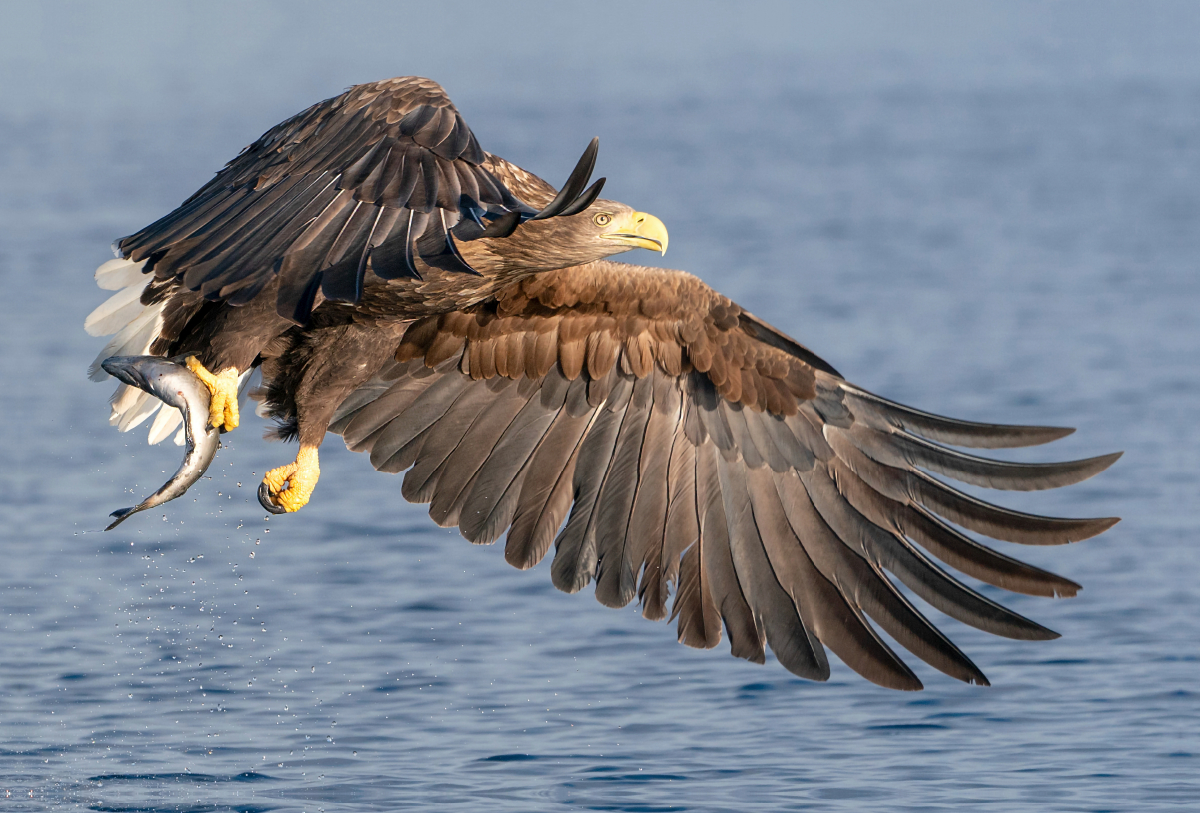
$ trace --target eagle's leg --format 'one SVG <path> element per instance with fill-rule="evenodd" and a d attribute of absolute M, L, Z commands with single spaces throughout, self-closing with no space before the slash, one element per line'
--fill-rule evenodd
<path fill-rule="evenodd" d="M 190 356 L 187 360 L 188 367 L 210 391 L 210 408 L 209 423 L 212 427 L 229 431 L 239 426 L 238 388 L 239 371 L 235 366 L 228 367 L 215 374 L 206 369 L 195 356 Z"/>
<path fill-rule="evenodd" d="M 210 390 L 210 425 L 230 431 L 239 425 L 238 378 L 254 366 L 263 350 L 293 326 L 291 321 L 279 316 L 274 309 L 278 284 L 277 278 L 249 303 L 240 306 L 207 302 L 194 294 L 191 300 L 182 295 L 178 315 L 166 310 L 167 321 L 178 322 L 181 317 L 186 319 L 185 325 L 175 327 L 176 340 L 154 352 L 170 356 L 188 356 L 187 366 Z"/>
<path fill-rule="evenodd" d="M 299 451 L 295 462 L 268 471 L 264 477 L 263 484 L 267 492 L 264 496 L 275 506 L 288 513 L 297 511 L 307 504 L 319 478 L 320 472 L 317 446 L 302 445 Z"/>
<path fill-rule="evenodd" d="M 298 510 L 308 503 L 319 476 L 318 450 L 338 407 L 348 395 L 368 380 L 394 354 L 407 322 L 377 322 L 364 319 L 358 322 L 311 328 L 293 335 L 291 344 L 278 355 L 264 360 L 263 373 L 268 392 L 275 391 L 274 400 L 268 394 L 268 403 L 275 414 L 293 414 L 300 447 L 296 462 L 268 471 L 259 490 L 260 503 L 269 510 L 290 513 Z"/>

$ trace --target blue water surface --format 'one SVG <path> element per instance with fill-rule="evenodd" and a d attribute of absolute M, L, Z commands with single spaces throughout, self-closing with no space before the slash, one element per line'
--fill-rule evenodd
<path fill-rule="evenodd" d="M 597 4 L 14 4 L 0 11 L 0 780 L 0 809 L 138 811 L 616 810 L 1140 811 L 1194 808 L 1200 796 L 1198 565 L 1200 273 L 1200 8 L 1190 4 L 1052 3 L 634 4 Z M 399 483 L 331 440 L 314 500 L 300 515 L 266 519 L 253 494 L 263 471 L 291 459 L 293 449 L 259 440 L 263 422 L 249 416 L 188 496 L 103 534 L 107 514 L 157 488 L 181 456 L 106 426 L 109 386 L 88 383 L 84 370 L 103 343 L 82 333 L 82 318 L 104 298 L 90 280 L 112 241 L 169 211 L 270 124 L 353 83 L 413 72 L 442 81 L 486 147 L 558 182 L 592 135 L 600 135 L 607 194 L 662 217 L 672 232 L 668 266 L 688 269 L 817 351 L 855 383 L 914 406 L 963 418 L 1079 427 L 1075 436 L 1014 459 L 1059 459 L 1126 450 L 1113 470 L 1068 490 L 1004 496 L 1004 504 L 1047 514 L 1125 517 L 1109 534 L 1066 548 L 1000 548 L 1083 583 L 1079 597 L 1058 601 L 981 590 L 1064 634 L 1052 643 L 1000 640 L 929 612 L 994 682 L 991 689 L 962 685 L 911 659 L 927 689 L 914 695 L 879 689 L 836 662 L 828 684 L 800 681 L 769 659 L 765 667 L 676 645 L 674 628 L 552 589 L 546 563 L 526 573 L 509 569 L 498 549 L 472 546 L 401 499 Z"/>

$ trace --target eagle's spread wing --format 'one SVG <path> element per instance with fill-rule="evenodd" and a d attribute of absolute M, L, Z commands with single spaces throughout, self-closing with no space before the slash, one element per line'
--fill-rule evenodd
<path fill-rule="evenodd" d="M 595 579 L 597 599 L 614 607 L 640 597 L 645 617 L 665 618 L 669 593 L 681 641 L 692 646 L 716 646 L 724 622 L 735 655 L 762 662 L 768 643 L 786 668 L 809 679 L 829 676 L 824 644 L 862 675 L 884 686 L 916 690 L 922 683 L 874 630 L 868 618 L 917 656 L 956 679 L 987 683 L 979 669 L 911 604 L 890 580 L 894 577 L 931 605 L 979 629 L 1014 638 L 1049 639 L 1057 634 L 985 598 L 940 568 L 930 556 L 984 582 L 1031 595 L 1073 595 L 1076 583 L 992 551 L 948 523 L 1003 541 L 1056 545 L 1094 536 L 1116 519 L 1060 519 L 1023 514 L 994 506 L 953 489 L 928 472 L 995 489 L 1034 490 L 1073 484 L 1108 467 L 1118 454 L 1064 463 L 1018 464 L 976 457 L 940 444 L 987 448 L 1037 445 L 1070 433 L 1063 429 L 969 423 L 912 410 L 850 385 L 807 350 L 686 274 L 603 262 L 538 276 L 509 287 L 496 301 L 412 323 L 393 360 L 342 404 L 332 428 L 383 472 L 406 472 L 402 490 L 406 499 L 431 503 L 430 514 L 440 525 L 457 525 L 470 541 L 488 544 L 507 532 L 506 559 L 519 568 L 531 567 L 555 544 L 554 585 L 573 593 Z"/>
<path fill-rule="evenodd" d="M 595 144 L 591 145 L 555 203 L 539 213 L 514 196 L 484 165 L 486 154 L 442 88 L 428 78 L 404 77 L 360 86 L 316 105 L 270 129 L 176 210 L 117 244 L 122 256 L 145 265 L 160 280 L 173 279 L 210 300 L 247 304 L 277 275 L 281 278 L 276 308 L 281 315 L 304 323 L 319 291 L 329 300 L 358 302 L 368 261 L 374 273 L 385 279 L 419 276 L 413 257 L 444 270 L 472 272 L 456 250 L 452 233 L 464 239 L 510 233 L 520 219 L 573 213 L 589 206 L 599 192 L 599 183 L 583 191 L 595 160 Z"/>

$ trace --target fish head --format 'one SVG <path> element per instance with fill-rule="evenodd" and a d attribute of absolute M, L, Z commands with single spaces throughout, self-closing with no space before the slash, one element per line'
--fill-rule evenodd
<path fill-rule="evenodd" d="M 104 360 L 100 366 L 108 373 L 124 383 L 154 395 L 168 404 L 182 409 L 193 404 L 185 404 L 185 401 L 203 400 L 204 404 L 196 404 L 207 410 L 207 390 L 190 369 L 174 360 L 152 356 L 115 356 Z"/>

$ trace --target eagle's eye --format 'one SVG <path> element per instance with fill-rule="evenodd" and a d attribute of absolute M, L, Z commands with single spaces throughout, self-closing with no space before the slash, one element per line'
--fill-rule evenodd
<path fill-rule="evenodd" d="M 599 213 L 594 216 L 593 220 L 596 225 L 602 227 L 607 226 L 612 220 L 612 215 L 607 213 Z"/>

